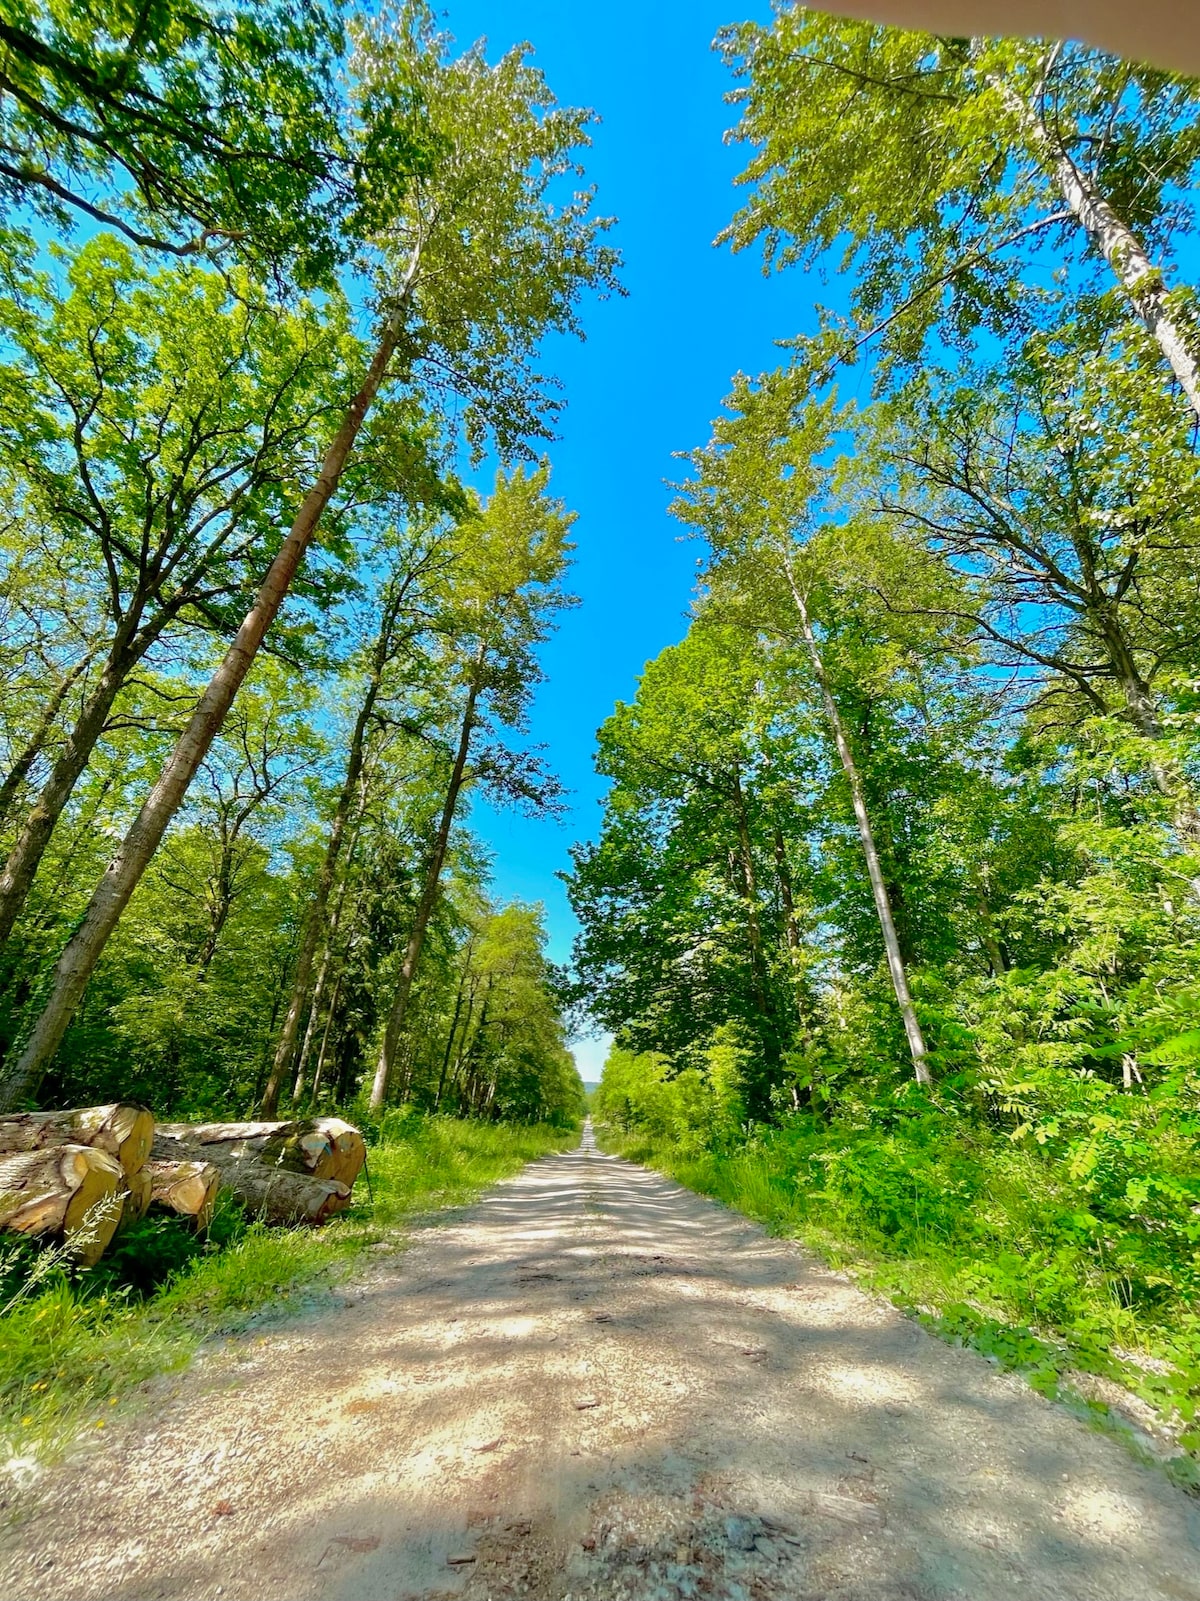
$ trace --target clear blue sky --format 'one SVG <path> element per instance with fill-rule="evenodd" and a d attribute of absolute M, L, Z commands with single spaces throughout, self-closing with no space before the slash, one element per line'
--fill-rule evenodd
<path fill-rule="evenodd" d="M 549 363 L 564 381 L 568 405 L 559 440 L 550 448 L 556 490 L 578 514 L 574 586 L 583 604 L 568 616 L 542 659 L 549 676 L 534 705 L 531 730 L 574 795 L 566 821 L 529 820 L 477 804 L 472 821 L 495 853 L 495 893 L 546 903 L 553 957 L 565 960 L 576 928 L 557 871 L 566 867 L 569 843 L 596 834 L 602 785 L 592 769 L 595 731 L 619 698 L 629 698 L 645 662 L 683 634 L 696 557 L 667 515 L 667 479 L 681 472 L 671 453 L 703 443 L 735 370 L 759 371 L 781 359 L 772 342 L 812 326 L 812 303 L 822 289 L 796 270 L 764 280 L 759 259 L 711 245 L 738 201 L 732 183 L 746 152 L 721 142 L 734 111 L 722 101 L 731 79 L 710 44 L 720 24 L 746 16 L 745 0 L 611 0 L 601 6 L 565 5 L 559 0 L 453 0 L 445 22 L 462 46 L 486 35 L 491 56 L 524 39 L 560 101 L 593 107 L 602 117 L 588 165 L 603 212 L 616 215 L 629 296 L 586 308 L 586 344 L 554 343 Z"/>

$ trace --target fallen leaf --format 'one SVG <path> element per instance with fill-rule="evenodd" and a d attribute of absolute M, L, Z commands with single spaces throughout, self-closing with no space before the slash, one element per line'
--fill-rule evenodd
<path fill-rule="evenodd" d="M 235 1510 L 233 1504 L 228 1500 L 221 1500 L 214 1504 L 211 1510 L 213 1516 L 220 1517 L 225 1517 L 234 1515 Z"/>
<path fill-rule="evenodd" d="M 470 1449 L 477 1453 L 486 1453 L 495 1449 L 503 1443 L 504 1436 L 497 1436 L 487 1441 L 471 1444 Z"/>

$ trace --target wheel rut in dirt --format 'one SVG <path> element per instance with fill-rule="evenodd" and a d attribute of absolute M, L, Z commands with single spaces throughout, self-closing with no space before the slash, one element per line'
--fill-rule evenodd
<path fill-rule="evenodd" d="M 640 1168 L 597 1152 L 589 1137 L 578 1151 L 538 1162 L 470 1209 L 419 1231 L 411 1248 L 357 1279 L 336 1308 L 230 1341 L 186 1376 L 157 1410 L 48 1476 L 7 1536 L 1 1587 L 11 1597 L 135 1601 L 493 1601 L 522 1595 L 549 1601 L 767 1601 L 1177 1601 L 1200 1601 L 1200 1508 L 1150 1468 L 970 1352 L 949 1348 L 784 1241 Z"/>

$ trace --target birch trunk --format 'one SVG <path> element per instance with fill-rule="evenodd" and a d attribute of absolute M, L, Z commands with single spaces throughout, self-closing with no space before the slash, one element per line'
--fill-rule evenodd
<path fill-rule="evenodd" d="M 437 896 L 458 798 L 462 788 L 474 725 L 482 662 L 479 658 L 469 689 L 455 759 L 435 840 L 427 866 L 425 878 L 397 983 L 397 987 L 383 1037 L 369 1104 L 372 1111 L 381 1110 L 386 1102 L 417 965 Z"/>
<path fill-rule="evenodd" d="M 908 1042 L 916 1081 L 926 1087 L 932 1084 L 927 1048 L 912 1000 L 889 897 L 864 796 L 862 783 L 841 715 L 832 693 L 809 615 L 806 600 L 795 580 L 790 563 L 785 560 L 783 566 L 819 689 L 827 719 L 848 785 L 878 919 L 883 937 L 889 971 Z"/>
<path fill-rule="evenodd" d="M 1200 419 L 1200 366 L 1185 329 L 1169 309 L 1161 270 L 1153 265 L 1140 238 L 1116 212 L 1088 175 L 1079 170 L 1060 136 L 1009 85 L 992 78 L 1007 104 L 1040 149 L 1066 202 L 1109 265 L 1141 322 L 1155 339 L 1195 413 Z"/>
<path fill-rule="evenodd" d="M 325 456 L 321 469 L 259 590 L 256 600 L 203 694 L 172 755 L 94 893 L 82 921 L 58 960 L 47 1004 L 0 1082 L 0 1110 L 9 1110 L 35 1095 L 107 942 L 221 726 L 304 557 L 396 348 L 402 323 L 399 308 L 390 315 L 366 377 Z"/>

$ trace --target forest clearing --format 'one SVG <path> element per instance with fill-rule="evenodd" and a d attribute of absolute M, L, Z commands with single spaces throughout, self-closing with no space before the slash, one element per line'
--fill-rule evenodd
<path fill-rule="evenodd" d="M 0 0 L 0 1583 L 15 1596 L 726 1601 L 1200 1600 L 1200 28 L 1168 0 L 1061 4 L 1063 38 L 1038 38 L 1030 0 L 985 0 L 846 0 L 848 17 L 789 0 L 666 0 L 577 9 L 519 0 L 178 0 Z"/>

